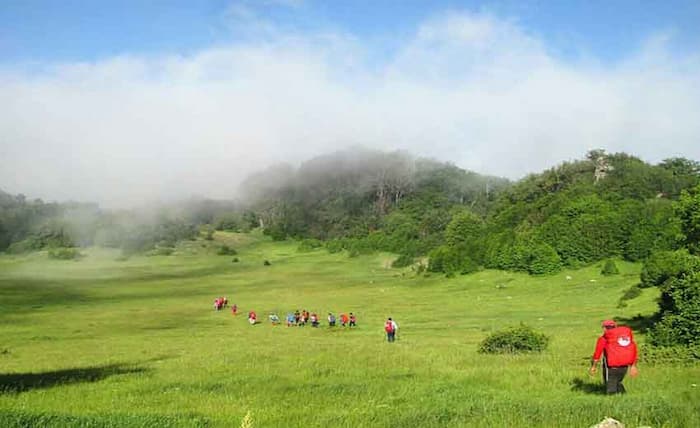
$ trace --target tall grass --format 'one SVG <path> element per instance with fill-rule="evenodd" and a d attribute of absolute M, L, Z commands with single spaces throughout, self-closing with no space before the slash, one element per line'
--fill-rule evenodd
<path fill-rule="evenodd" d="M 214 242 L 189 242 L 169 256 L 133 257 L 117 262 L 118 253 L 90 248 L 79 262 L 52 261 L 42 254 L 0 257 L 0 384 L 24 387 L 0 388 L 0 426 L 241 426 L 246 419 L 256 427 L 327 427 L 590 426 L 609 415 L 631 426 L 695 426 L 700 417 L 698 389 L 700 370 L 697 365 L 640 365 L 641 377 L 624 381 L 629 392 L 623 398 L 600 395 L 599 380 L 585 374 L 602 318 L 629 319 L 655 311 L 656 290 L 646 289 L 623 308 L 616 307 L 623 292 L 638 281 L 639 266 L 619 262 L 620 275 L 604 277 L 595 266 L 544 278 L 494 271 L 450 278 L 417 275 L 410 269 L 389 268 L 393 255 L 347 257 L 346 253 L 298 252 L 296 242 L 271 243 L 254 236 L 216 233 Z M 489 333 L 523 322 L 552 337 L 549 348 L 541 354 L 514 356 L 478 354 L 478 345 Z M 358 314 L 358 328 L 289 328 L 267 324 L 267 315 L 274 311 L 282 317 L 297 308 L 317 312 L 324 319 L 328 311 Z M 251 327 L 242 315 L 212 311 L 212 299 L 222 295 L 238 305 L 240 314 L 255 309 L 263 322 Z M 386 343 L 382 322 L 391 315 L 400 325 L 396 343 Z M 220 243 L 235 243 L 240 263 L 215 255 Z M 124 367 L 86 376 L 86 368 Z"/>

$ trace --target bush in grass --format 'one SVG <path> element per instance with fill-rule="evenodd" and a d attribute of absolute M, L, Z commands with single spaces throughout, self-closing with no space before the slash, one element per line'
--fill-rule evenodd
<path fill-rule="evenodd" d="M 700 361 L 700 345 L 690 346 L 677 346 L 660 347 L 645 343 L 640 345 L 639 352 L 639 361 L 645 364 L 694 364 Z"/>
<path fill-rule="evenodd" d="M 317 239 L 305 239 L 300 242 L 300 243 L 297 249 L 297 251 L 302 252 L 309 252 L 314 250 L 323 246 L 323 242 Z"/>
<path fill-rule="evenodd" d="M 527 325 L 521 324 L 520 326 L 496 332 L 487 337 L 481 344 L 479 348 L 479 353 L 496 354 L 511 354 L 531 352 L 540 352 L 546 349 L 550 340 L 545 334 L 539 333 Z"/>
<path fill-rule="evenodd" d="M 232 248 L 227 245 L 223 245 L 218 249 L 217 254 L 220 255 L 224 255 L 228 256 L 237 254 L 237 251 L 233 248 Z"/>
<path fill-rule="evenodd" d="M 237 263 L 239 262 L 239 258 L 238 257 L 234 257 L 232 260 L 232 263 Z"/>
<path fill-rule="evenodd" d="M 700 258 L 692 255 L 686 250 L 680 250 L 678 251 L 664 251 L 653 253 L 645 262 L 640 277 L 642 287 L 648 287 L 659 286 L 671 278 L 685 276 L 694 272 L 700 272 Z"/>
<path fill-rule="evenodd" d="M 619 270 L 616 265 L 614 261 L 609 259 L 610 260 L 606 260 L 601 271 L 601 274 L 606 276 L 615 275 L 619 274 Z"/>
<path fill-rule="evenodd" d="M 623 308 L 627 306 L 627 301 L 633 299 L 637 297 L 642 294 L 642 289 L 639 284 L 635 284 L 626 290 L 621 297 L 618 302 L 618 308 Z"/>
<path fill-rule="evenodd" d="M 56 248 L 49 250 L 48 254 L 49 258 L 61 260 L 74 260 L 78 259 L 82 257 L 82 255 L 78 249 L 74 248 Z"/>
<path fill-rule="evenodd" d="M 337 253 L 343 250 L 344 248 L 344 241 L 340 239 L 334 239 L 326 242 L 325 246 L 327 251 L 332 254 Z"/>
<path fill-rule="evenodd" d="M 413 257 L 405 254 L 402 254 L 396 259 L 392 262 L 392 267 L 395 268 L 399 268 L 406 267 L 412 265 L 414 261 Z"/>
<path fill-rule="evenodd" d="M 170 247 L 157 247 L 153 249 L 146 252 L 145 255 L 150 256 L 169 256 L 173 254 L 174 250 L 174 248 Z"/>
<path fill-rule="evenodd" d="M 271 264 L 268 260 L 264 260 L 263 265 L 266 266 L 271 266 Z"/>

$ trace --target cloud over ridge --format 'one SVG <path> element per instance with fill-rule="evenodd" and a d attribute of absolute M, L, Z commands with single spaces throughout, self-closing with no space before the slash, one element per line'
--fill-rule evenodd
<path fill-rule="evenodd" d="M 549 52 L 545 41 L 523 30 L 516 23 L 488 15 L 452 11 L 439 14 L 425 21 L 410 37 L 400 41 L 388 57 L 377 60 L 372 44 L 351 34 L 330 31 L 309 33 L 274 32 L 259 40 L 216 46 L 189 55 L 141 56 L 124 55 L 90 63 L 46 64 L 31 73 L 17 69 L 0 70 L 0 151 L 0 188 L 46 198 L 94 200 L 112 206 L 133 204 L 151 198 L 199 194 L 214 197 L 232 197 L 240 180 L 251 172 L 280 161 L 299 161 L 314 155 L 357 144 L 383 149 L 400 149 L 449 161 L 475 171 L 516 178 L 568 159 L 577 158 L 593 148 L 630 152 L 652 162 L 672 156 L 700 157 L 700 52 L 682 56 L 671 53 L 664 35 L 657 35 L 616 63 L 579 59 L 563 59 Z"/>

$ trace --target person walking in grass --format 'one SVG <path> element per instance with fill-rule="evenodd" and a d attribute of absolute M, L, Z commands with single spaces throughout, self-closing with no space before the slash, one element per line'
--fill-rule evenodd
<path fill-rule="evenodd" d="M 294 314 L 290 312 L 291 313 L 288 313 L 286 317 L 286 321 L 287 327 L 291 327 L 291 326 L 295 325 L 295 318 Z"/>
<path fill-rule="evenodd" d="M 347 314 L 343 313 L 340 316 L 341 327 L 346 327 L 348 323 L 349 319 Z"/>
<path fill-rule="evenodd" d="M 310 319 L 312 327 L 316 328 L 319 326 L 319 322 L 318 317 L 316 313 L 312 313 L 310 316 Z"/>
<path fill-rule="evenodd" d="M 231 307 L 231 311 L 233 316 L 236 316 L 237 314 L 238 308 L 236 304 L 234 303 Z"/>
<path fill-rule="evenodd" d="M 330 312 L 328 314 L 328 323 L 329 327 L 334 327 L 336 324 L 336 319 L 334 314 Z"/>
<path fill-rule="evenodd" d="M 384 329 L 387 335 L 387 341 L 389 342 L 393 342 L 395 341 L 396 333 L 398 329 L 398 326 L 396 322 L 390 317 L 386 320 Z"/>
<path fill-rule="evenodd" d="M 349 318 L 349 327 L 356 327 L 356 325 L 357 319 L 355 315 L 351 312 Z"/>
<path fill-rule="evenodd" d="M 257 316 L 255 312 L 254 311 L 250 311 L 248 315 L 248 320 L 251 325 L 255 325 L 257 321 Z"/>
<path fill-rule="evenodd" d="M 630 376 L 634 377 L 638 375 L 638 370 L 636 366 L 637 358 L 637 349 L 630 327 L 619 326 L 612 320 L 607 320 L 602 322 L 603 334 L 598 338 L 589 371 L 591 375 L 595 374 L 598 362 L 603 355 L 602 373 L 607 395 L 608 394 L 626 393 L 625 389 L 622 382 L 629 369 Z"/>

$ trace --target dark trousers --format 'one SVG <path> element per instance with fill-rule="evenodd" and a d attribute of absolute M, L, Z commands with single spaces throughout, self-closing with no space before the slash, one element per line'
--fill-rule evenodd
<path fill-rule="evenodd" d="M 628 370 L 628 366 L 614 367 L 609 367 L 605 364 L 603 364 L 603 380 L 605 384 L 606 388 L 606 393 L 609 394 L 626 393 L 624 386 L 622 382 Z"/>
<path fill-rule="evenodd" d="M 395 340 L 395 332 L 387 332 L 387 338 L 388 342 L 394 342 Z"/>

